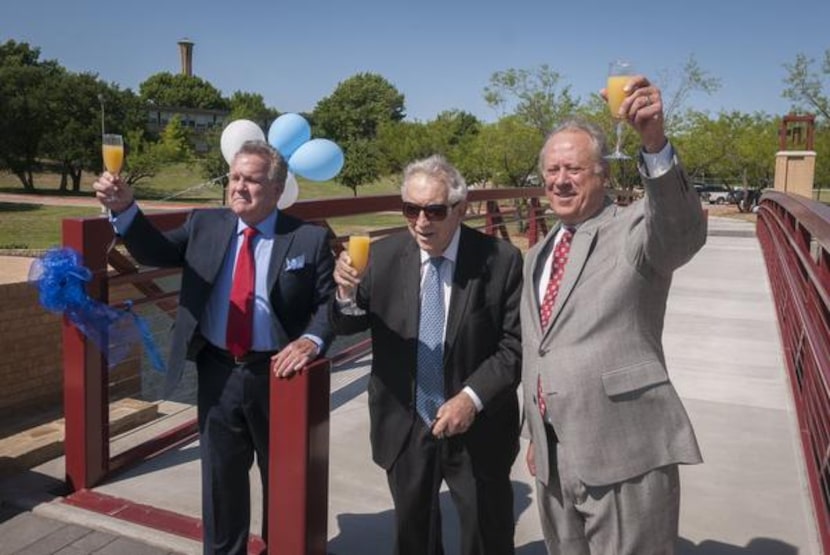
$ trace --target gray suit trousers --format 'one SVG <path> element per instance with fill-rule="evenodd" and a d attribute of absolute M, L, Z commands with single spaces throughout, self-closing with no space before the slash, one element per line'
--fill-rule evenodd
<path fill-rule="evenodd" d="M 540 519 L 548 553 L 562 555 L 674 555 L 678 528 L 679 500 L 680 493 L 678 465 L 671 465 L 658 468 L 624 482 L 603 486 L 589 486 L 583 483 L 576 474 L 566 449 L 559 443 L 550 442 L 549 458 L 558 469 L 547 486 L 538 480 L 536 484 Z"/>

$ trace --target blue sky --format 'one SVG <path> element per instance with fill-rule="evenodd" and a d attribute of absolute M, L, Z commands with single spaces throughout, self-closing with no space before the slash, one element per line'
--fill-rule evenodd
<path fill-rule="evenodd" d="M 545 63 L 558 72 L 576 95 L 584 98 L 603 87 L 608 61 L 621 56 L 633 60 L 640 71 L 650 76 L 678 74 L 690 54 L 712 76 L 721 79 L 721 89 L 711 97 L 695 93 L 686 105 L 714 113 L 728 111 L 786 113 L 790 103 L 781 97 L 786 64 L 800 52 L 819 60 L 830 46 L 830 1 L 714 0 L 611 2 L 604 0 L 478 0 L 363 0 L 249 0 L 245 1 L 183 0 L 128 2 L 30 0 L 4 3 L 0 11 L 0 40 L 24 41 L 41 48 L 41 59 L 55 59 L 68 70 L 96 72 L 102 79 L 136 91 L 143 80 L 156 72 L 180 70 L 177 41 L 186 37 L 194 42 L 194 72 L 228 95 L 238 90 L 263 94 L 266 104 L 282 112 L 310 111 L 342 81 L 359 72 L 379 73 L 405 95 L 407 119 L 425 121 L 448 109 L 464 109 L 489 122 L 498 116 L 483 100 L 483 90 L 493 72 L 511 68 L 532 70 Z"/>

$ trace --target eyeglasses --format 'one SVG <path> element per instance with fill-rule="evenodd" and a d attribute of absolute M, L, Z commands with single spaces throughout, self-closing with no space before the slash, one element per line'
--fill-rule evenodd
<path fill-rule="evenodd" d="M 449 205 L 441 204 L 434 204 L 423 206 L 408 202 L 403 202 L 402 208 L 402 212 L 405 218 L 409 220 L 416 220 L 422 211 L 429 222 L 438 221 L 443 221 L 447 217 L 449 210 L 458 205 L 458 202 Z"/>

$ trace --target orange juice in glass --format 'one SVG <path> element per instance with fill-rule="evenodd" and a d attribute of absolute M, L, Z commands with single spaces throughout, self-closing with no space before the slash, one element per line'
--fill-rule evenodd
<path fill-rule="evenodd" d="M 607 86 L 606 90 L 608 99 L 608 105 L 611 115 L 615 119 L 620 119 L 619 110 L 626 96 L 626 95 L 623 89 L 625 85 L 631 77 L 628 75 L 609 75 L 607 81 Z"/>
<path fill-rule="evenodd" d="M 359 272 L 363 272 L 367 265 L 369 257 L 370 239 L 369 235 L 351 235 L 349 238 L 347 251 L 351 261 L 351 265 Z"/>
<path fill-rule="evenodd" d="M 124 156 L 123 136 L 115 134 L 103 134 L 102 151 L 104 164 L 108 172 L 114 174 L 118 174 L 122 168 Z"/>
<path fill-rule="evenodd" d="M 614 160 L 623 160 L 631 158 L 623 152 L 621 148 L 623 130 L 624 118 L 619 115 L 619 110 L 626 96 L 624 89 L 625 84 L 635 75 L 633 64 L 626 60 L 614 60 L 609 66 L 609 70 L 607 76 L 606 92 L 610 114 L 615 120 L 615 128 L 616 144 L 614 152 L 605 157 Z"/>

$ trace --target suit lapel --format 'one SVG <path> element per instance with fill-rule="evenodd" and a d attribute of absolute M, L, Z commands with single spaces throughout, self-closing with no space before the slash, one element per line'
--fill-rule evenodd
<path fill-rule="evenodd" d="M 552 248 L 553 242 L 560 226 L 558 226 L 551 230 L 545 238 L 544 242 L 536 252 L 531 264 L 530 273 L 531 279 L 525 281 L 525 287 L 529 288 L 528 294 L 529 298 L 533 299 L 532 306 L 532 324 L 538 337 L 542 337 L 545 331 L 541 326 L 540 312 L 542 300 L 539 297 L 538 289 L 543 271 L 543 267 L 547 260 Z"/>
<path fill-rule="evenodd" d="M 444 353 L 444 359 L 448 361 L 448 354 L 455 344 L 455 338 L 464 315 L 467 314 L 467 306 L 474 280 L 479 279 L 481 272 L 481 268 L 486 268 L 486 262 L 478 259 L 481 254 L 471 243 L 473 239 L 468 229 L 462 226 L 455 269 L 452 277 L 450 303 L 447 320 L 445 345 L 449 347 Z"/>
<path fill-rule="evenodd" d="M 610 199 L 606 199 L 603 209 L 597 216 L 581 224 L 574 235 L 565 270 L 557 297 L 553 307 L 551 318 L 547 328 L 543 332 L 546 337 L 555 323 L 572 293 L 574 288 L 578 281 L 593 250 L 599 228 L 606 220 L 612 217 L 614 212 Z"/>
<path fill-rule="evenodd" d="M 209 266 L 205 275 L 210 277 L 210 284 L 215 283 L 217 277 L 220 271 L 233 238 L 236 233 L 238 224 L 238 218 L 232 211 L 228 210 L 223 213 L 221 224 L 212 226 L 209 232 L 210 239 L 208 244 L 212 245 L 208 255 Z"/>
<path fill-rule="evenodd" d="M 544 332 L 548 333 L 558 318 L 564 305 L 570 296 L 586 264 L 594 243 L 594 238 L 597 232 L 596 227 L 592 226 L 587 229 L 580 229 L 574 234 L 564 273 L 548 325 Z"/>
<path fill-rule="evenodd" d="M 390 270 L 395 269 L 387 276 L 373 276 L 374 280 L 380 278 L 385 282 L 400 284 L 401 304 L 401 310 L 404 315 L 412 315 L 412 317 L 407 316 L 402 320 L 411 328 L 404 330 L 404 337 L 418 337 L 419 315 L 420 278 L 420 252 L 416 242 L 410 236 L 407 241 L 403 250 L 399 261 L 394 260 L 386 267 Z"/>
<path fill-rule="evenodd" d="M 285 214 L 279 213 L 277 217 L 277 222 L 275 228 L 275 234 L 271 257 L 271 261 L 268 274 L 268 291 L 272 291 L 279 275 L 290 247 L 294 239 L 294 234 L 293 227 L 288 225 L 289 223 Z"/>

